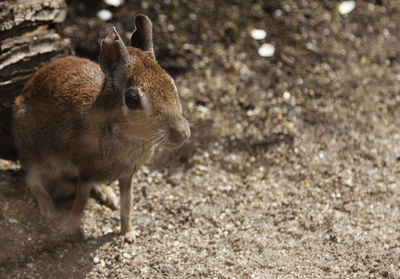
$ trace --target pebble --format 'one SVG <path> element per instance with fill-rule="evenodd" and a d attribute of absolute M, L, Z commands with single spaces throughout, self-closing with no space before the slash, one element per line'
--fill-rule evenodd
<path fill-rule="evenodd" d="M 290 99 L 291 95 L 288 91 L 285 91 L 283 94 L 283 98 L 287 100 L 288 99 Z"/>
<path fill-rule="evenodd" d="M 343 2 L 339 4 L 338 9 L 339 13 L 343 15 L 346 15 L 353 11 L 353 10 L 355 7 L 355 1 L 343 1 Z"/>
<path fill-rule="evenodd" d="M 100 260 L 97 256 L 93 258 L 93 261 L 96 265 L 97 264 L 101 261 Z"/>
<path fill-rule="evenodd" d="M 111 227 L 107 225 L 105 225 L 102 229 L 103 233 L 106 234 L 114 232 L 113 231 Z"/>
<path fill-rule="evenodd" d="M 181 181 L 180 180 L 179 178 L 175 176 L 172 176 L 167 178 L 167 183 L 171 184 L 171 186 L 175 186 L 179 185 Z"/>
<path fill-rule="evenodd" d="M 109 20 L 113 17 L 112 13 L 109 10 L 103 9 L 99 11 L 98 10 L 97 17 L 100 19 L 104 21 L 108 21 Z"/>
<path fill-rule="evenodd" d="M 265 31 L 261 29 L 253 29 L 250 34 L 251 34 L 252 38 L 256 40 L 261 40 L 265 39 L 265 38 L 267 35 L 266 31 Z"/>
<path fill-rule="evenodd" d="M 106 4 L 111 6 L 118 7 L 123 4 L 123 0 L 103 0 Z"/>
<path fill-rule="evenodd" d="M 123 252 L 123 257 L 127 259 L 131 259 L 131 255 L 130 254 L 125 252 L 124 254 Z"/>
<path fill-rule="evenodd" d="M 275 47 L 272 45 L 267 43 L 263 43 L 258 50 L 258 54 L 263 57 L 272 57 L 274 55 L 275 51 Z"/>
<path fill-rule="evenodd" d="M 274 12 L 275 16 L 279 17 L 282 16 L 283 13 L 282 10 L 278 9 Z"/>
<path fill-rule="evenodd" d="M 9 218 L 8 222 L 11 224 L 18 224 L 18 220 L 14 218 Z"/>

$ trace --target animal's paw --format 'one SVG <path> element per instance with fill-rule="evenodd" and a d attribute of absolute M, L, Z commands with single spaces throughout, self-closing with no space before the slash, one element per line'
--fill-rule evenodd
<path fill-rule="evenodd" d="M 136 242 L 136 239 L 139 234 L 139 233 L 134 230 L 131 230 L 131 231 L 124 233 L 126 234 L 121 234 L 121 237 L 122 235 L 124 241 L 129 243 L 133 243 Z"/>
<path fill-rule="evenodd" d="M 40 203 L 38 204 L 41 216 L 45 217 L 46 218 L 50 219 L 56 216 L 56 211 L 54 205 L 51 203 L 38 202 Z"/>
<path fill-rule="evenodd" d="M 70 214 L 65 221 L 63 221 L 60 225 L 59 232 L 60 230 L 61 235 L 66 237 L 75 235 L 79 233 L 80 227 L 80 218 L 71 214 Z"/>
<path fill-rule="evenodd" d="M 119 208 L 119 204 L 118 199 L 116 195 L 113 191 L 112 188 L 106 185 L 102 184 L 98 184 L 93 187 L 93 193 L 96 198 L 102 203 L 114 210 L 118 209 Z"/>

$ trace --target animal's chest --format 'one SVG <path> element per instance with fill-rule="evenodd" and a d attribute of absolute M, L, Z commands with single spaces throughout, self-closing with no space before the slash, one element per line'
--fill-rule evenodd
<path fill-rule="evenodd" d="M 89 154 L 88 163 L 85 163 L 83 167 L 85 175 L 92 180 L 104 182 L 110 182 L 119 178 L 132 175 L 152 154 L 152 146 L 141 144 L 128 144 L 115 139 L 110 139 L 104 138 L 99 141 L 95 152 Z"/>

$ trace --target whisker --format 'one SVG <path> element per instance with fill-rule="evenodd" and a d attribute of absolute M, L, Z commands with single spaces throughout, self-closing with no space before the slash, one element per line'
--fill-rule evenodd
<path fill-rule="evenodd" d="M 189 122 L 199 115 L 201 114 L 197 111 L 193 110 L 189 112 L 184 116 Z"/>
<path fill-rule="evenodd" d="M 156 143 L 155 144 L 150 150 L 146 152 L 142 158 L 143 158 L 143 162 L 147 160 L 155 150 L 159 148 L 162 144 L 164 144 L 167 140 L 166 138 L 162 138 L 161 140 Z"/>
<path fill-rule="evenodd" d="M 165 137 L 163 136 L 156 136 L 158 137 L 154 137 L 140 145 L 135 147 L 134 149 L 129 151 L 128 156 L 130 156 L 134 154 L 134 153 L 138 151 L 138 149 L 142 148 L 142 149 L 148 144 L 152 144 L 156 143 L 157 144 L 162 141 Z M 127 165 L 122 168 L 120 172 L 119 172 L 117 177 L 118 177 L 131 165 L 129 162 Z M 148 152 L 147 150 L 145 154 L 149 153 Z M 152 149 L 151 147 L 150 150 Z M 147 156 L 149 156 L 148 154 Z"/>
<path fill-rule="evenodd" d="M 157 135 L 155 136 L 149 140 L 143 143 L 136 147 L 134 148 L 136 149 L 132 150 L 132 152 L 136 151 L 140 148 L 142 148 L 148 144 L 154 142 L 152 141 L 157 141 L 165 136 L 161 135 Z"/>
<path fill-rule="evenodd" d="M 144 121 L 137 121 L 121 122 L 117 122 L 111 123 L 114 125 L 148 125 L 149 123 L 153 123 L 154 121 L 154 119 L 147 119 Z"/>
<path fill-rule="evenodd" d="M 159 130 L 153 133 L 153 135 L 167 135 L 167 131 L 163 129 L 159 129 Z"/>
<path fill-rule="evenodd" d="M 153 139 L 154 137 L 156 138 L 160 137 L 161 138 L 167 137 L 167 133 L 163 131 L 158 131 L 160 132 L 156 132 L 150 135 Z"/>
<path fill-rule="evenodd" d="M 200 125 L 198 124 L 201 124 L 201 121 L 189 121 L 190 128 L 192 129 Z"/>
<path fill-rule="evenodd" d="M 147 122 L 119 122 L 111 123 L 114 125 L 145 125 L 152 122 L 149 121 Z"/>
<path fill-rule="evenodd" d="M 189 111 L 185 113 L 184 112 L 184 116 L 185 118 L 189 116 L 194 112 L 196 111 L 193 109 Z"/>

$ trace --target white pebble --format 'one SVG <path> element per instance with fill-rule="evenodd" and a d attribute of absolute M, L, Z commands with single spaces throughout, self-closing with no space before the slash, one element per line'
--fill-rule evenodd
<path fill-rule="evenodd" d="M 131 259 L 132 256 L 128 253 L 124 252 L 126 253 L 123 253 L 123 257 L 127 259 Z"/>
<path fill-rule="evenodd" d="M 355 1 L 343 1 L 343 2 L 339 4 L 338 10 L 340 14 L 344 15 L 348 14 L 353 11 L 353 10 L 355 7 Z"/>
<path fill-rule="evenodd" d="M 265 31 L 261 29 L 253 29 L 252 31 L 251 29 L 251 34 L 252 38 L 256 40 L 260 40 L 264 39 L 267 35 L 266 31 Z"/>
<path fill-rule="evenodd" d="M 275 51 L 275 47 L 273 45 L 266 43 L 265 43 L 261 45 L 261 46 L 258 50 L 258 54 L 263 57 L 271 57 L 273 56 Z"/>
<path fill-rule="evenodd" d="M 118 7 L 123 3 L 123 0 L 103 0 L 106 4 L 111 6 Z"/>
<path fill-rule="evenodd" d="M 108 10 L 103 9 L 99 11 L 98 10 L 97 17 L 100 19 L 104 21 L 106 21 L 112 18 L 113 17 L 112 13 Z"/>
<path fill-rule="evenodd" d="M 383 33 L 385 36 L 389 36 L 390 34 L 389 30 L 385 28 L 383 31 Z"/>
<path fill-rule="evenodd" d="M 283 94 L 283 98 L 287 100 L 290 99 L 291 95 L 288 91 L 285 91 Z"/>
<path fill-rule="evenodd" d="M 279 17 L 282 16 L 282 10 L 278 9 L 274 12 L 275 16 Z"/>
<path fill-rule="evenodd" d="M 173 32 L 175 28 L 174 25 L 170 24 L 167 26 L 168 31 L 172 32 L 172 30 Z"/>
<path fill-rule="evenodd" d="M 207 167 L 203 165 L 198 165 L 197 168 L 201 171 L 206 171 L 207 169 Z"/>
<path fill-rule="evenodd" d="M 93 258 L 93 262 L 96 264 L 100 262 L 100 260 L 97 256 Z"/>
<path fill-rule="evenodd" d="M 18 224 L 18 220 L 14 218 L 9 218 L 9 220 L 8 220 L 10 224 Z"/>

